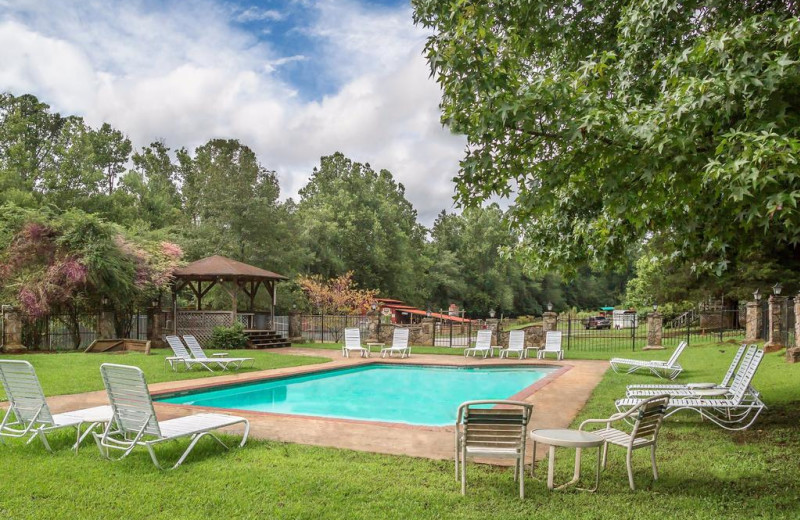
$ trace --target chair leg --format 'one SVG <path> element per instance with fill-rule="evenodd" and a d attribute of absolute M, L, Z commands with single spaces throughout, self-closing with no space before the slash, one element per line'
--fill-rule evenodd
<path fill-rule="evenodd" d="M 604 469 L 606 468 L 607 460 L 608 443 L 604 442 L 602 449 L 602 468 Z"/>
<path fill-rule="evenodd" d="M 524 454 L 517 460 L 517 473 L 519 478 L 520 494 L 520 499 L 524 499 Z"/>
<path fill-rule="evenodd" d="M 635 486 L 633 477 L 632 462 L 632 450 L 628 449 L 626 458 L 626 462 L 628 474 L 629 482 L 631 490 L 635 490 Z"/>
<path fill-rule="evenodd" d="M 654 479 L 654 480 L 658 480 L 658 471 L 657 467 L 655 454 L 656 446 L 652 444 L 651 449 L 651 462 L 653 471 Z"/>
<path fill-rule="evenodd" d="M 465 444 L 462 448 L 461 472 L 461 494 L 464 495 L 466 494 L 466 468 L 467 464 L 466 455 L 466 448 Z"/>

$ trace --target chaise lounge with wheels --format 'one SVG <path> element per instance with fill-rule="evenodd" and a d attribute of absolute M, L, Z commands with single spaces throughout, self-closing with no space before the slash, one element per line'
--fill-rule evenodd
<path fill-rule="evenodd" d="M 205 353 L 202 347 L 194 335 L 184 335 L 183 340 L 194 358 L 198 360 L 205 360 L 209 366 L 218 366 L 224 370 L 232 369 L 237 370 L 242 367 L 245 363 L 249 362 L 249 368 L 253 367 L 255 359 L 247 357 L 228 357 L 227 353 L 215 355 L 209 358 Z"/>
<path fill-rule="evenodd" d="M 548 331 L 546 334 L 546 338 L 544 348 L 537 350 L 537 359 L 544 359 L 547 354 L 554 354 L 557 360 L 563 360 L 564 353 L 562 347 L 562 335 L 561 331 Z"/>
<path fill-rule="evenodd" d="M 167 469 L 174 469 L 181 465 L 200 439 L 209 435 L 227 450 L 228 446 L 211 432 L 238 424 L 244 425 L 243 436 L 239 446 L 244 446 L 249 434 L 249 421 L 244 418 L 225 414 L 203 413 L 162 421 L 157 419 L 143 372 L 137 367 L 104 363 L 100 369 L 113 414 L 112 418 L 102 434 L 92 433 L 102 456 L 114 460 L 120 460 L 126 457 L 137 447 L 143 447 L 147 449 L 154 464 L 160 469 L 165 469 L 158 460 L 154 447 L 162 443 L 188 437 L 191 442 L 175 464 Z M 111 454 L 112 450 L 122 453 L 114 459 Z"/>
<path fill-rule="evenodd" d="M 96 427 L 111 420 L 112 411 L 110 406 L 100 406 L 56 414 L 51 413 L 38 378 L 33 367 L 27 360 L 0 360 L 0 376 L 9 404 L 8 410 L 0 423 L 0 443 L 4 443 L 4 438 L 23 438 L 29 435 L 28 444 L 39 438 L 47 450 L 53 452 L 46 435 L 58 429 L 75 428 L 77 436 L 73 449 L 77 451 L 83 439 Z M 82 432 L 83 425 L 88 427 Z"/>
<path fill-rule="evenodd" d="M 649 361 L 623 358 L 611 358 L 610 363 L 613 370 L 618 373 L 633 373 L 639 370 L 649 370 L 652 374 L 662 378 L 674 379 L 681 373 L 683 369 L 677 362 L 681 354 L 688 344 L 683 340 L 678 346 L 668 361 L 654 360 Z"/>

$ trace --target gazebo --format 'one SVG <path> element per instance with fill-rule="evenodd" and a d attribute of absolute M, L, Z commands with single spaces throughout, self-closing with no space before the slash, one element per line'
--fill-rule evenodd
<path fill-rule="evenodd" d="M 176 270 L 172 290 L 173 332 L 177 334 L 193 334 L 202 344 L 209 339 L 215 326 L 229 326 L 237 322 L 242 323 L 251 337 L 265 337 L 273 328 L 273 320 L 276 301 L 276 283 L 288 279 L 282 275 L 221 256 L 217 255 L 196 261 Z M 232 301 L 230 311 L 220 310 L 202 310 L 203 299 L 214 286 L 219 286 L 229 294 Z M 195 298 L 195 309 L 178 309 L 178 293 L 187 288 L 192 291 Z M 269 310 L 255 311 L 255 296 L 262 286 L 270 295 Z M 245 311 L 239 311 L 240 296 L 244 297 L 247 303 Z"/>

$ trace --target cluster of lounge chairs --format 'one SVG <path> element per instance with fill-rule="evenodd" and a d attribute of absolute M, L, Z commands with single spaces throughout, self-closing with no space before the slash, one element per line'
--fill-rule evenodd
<path fill-rule="evenodd" d="M 169 469 L 180 466 L 201 438 L 209 435 L 224 447 L 228 448 L 212 431 L 239 424 L 245 427 L 240 447 L 247 441 L 250 423 L 244 418 L 224 414 L 204 413 L 161 421 L 157 419 L 143 372 L 137 367 L 105 363 L 99 367 L 110 404 L 58 414 L 51 413 L 35 371 L 29 362 L 21 360 L 0 360 L 0 379 L 9 402 L 9 408 L 0 425 L 0 442 L 4 442 L 4 437 L 17 438 L 28 437 L 28 444 L 39 438 L 48 451 L 52 451 L 47 439 L 47 434 L 59 429 L 74 428 L 78 435 L 73 447 L 75 452 L 88 434 L 92 434 L 102 455 L 107 458 L 123 459 L 137 447 L 147 448 L 154 465 L 164 470 L 153 448 L 161 443 L 185 437 L 192 440 L 179 459 Z M 101 425 L 106 425 L 101 435 L 94 430 Z M 112 451 L 119 456 L 112 457 Z"/>
<path fill-rule="evenodd" d="M 177 371 L 182 366 L 187 370 L 195 368 L 203 368 L 213 372 L 215 367 L 224 370 L 237 370 L 248 363 L 251 368 L 255 362 L 254 358 L 238 357 L 229 357 L 228 353 L 218 353 L 207 356 L 197 339 L 192 335 L 183 335 L 183 342 L 179 336 L 169 335 L 165 338 L 174 355 L 165 358 L 165 366 L 167 362 L 173 370 Z"/>

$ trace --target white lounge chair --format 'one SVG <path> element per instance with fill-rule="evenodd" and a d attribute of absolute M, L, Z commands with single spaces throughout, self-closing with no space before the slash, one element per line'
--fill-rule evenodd
<path fill-rule="evenodd" d="M 677 362 L 679 357 L 688 344 L 683 340 L 678 346 L 668 361 L 653 360 L 649 361 L 623 358 L 612 358 L 610 362 L 612 369 L 618 373 L 632 373 L 642 369 L 646 369 L 656 376 L 663 378 L 675 379 L 683 369 Z"/>
<path fill-rule="evenodd" d="M 478 353 L 482 353 L 485 359 L 488 355 L 493 357 L 493 348 L 491 344 L 492 340 L 493 331 L 489 329 L 478 330 L 475 346 L 473 347 L 464 349 L 464 356 L 467 357 L 471 352 L 474 358 Z"/>
<path fill-rule="evenodd" d="M 509 341 L 508 348 L 500 350 L 499 358 L 508 358 L 510 354 L 516 354 L 520 360 L 521 359 L 525 358 L 526 353 L 525 348 L 525 330 L 513 330 L 509 332 Z"/>
<path fill-rule="evenodd" d="M 554 354 L 558 360 L 563 360 L 562 339 L 562 335 L 561 331 L 548 331 L 546 334 L 545 347 L 537 351 L 537 359 L 544 359 L 547 353 Z"/>
<path fill-rule="evenodd" d="M 381 357 L 383 358 L 387 353 L 391 358 L 393 353 L 398 353 L 402 358 L 410 356 L 410 348 L 408 344 L 409 340 L 409 329 L 405 328 L 395 328 L 393 334 L 392 345 L 381 349 Z"/>
<path fill-rule="evenodd" d="M 84 438 L 97 426 L 111 420 L 112 412 L 110 406 L 102 406 L 55 414 L 51 413 L 33 366 L 28 361 L 18 360 L 0 360 L 0 379 L 9 402 L 9 407 L 0 425 L 0 442 L 4 443 L 4 437 L 21 438 L 31 435 L 27 442 L 31 444 L 38 436 L 48 451 L 52 451 L 46 435 L 53 431 L 66 428 L 76 428 L 77 436 L 73 449 L 77 451 Z M 85 431 L 81 432 L 84 425 L 88 425 Z"/>
<path fill-rule="evenodd" d="M 720 398 L 715 398 L 716 390 L 697 389 L 695 397 L 670 398 L 666 418 L 682 410 L 694 411 L 723 428 L 732 431 L 745 429 L 753 424 L 762 410 L 766 408 L 757 391 L 753 390 L 751 386 L 752 380 L 760 364 L 764 354 L 763 350 L 758 350 L 740 378 L 734 380 L 729 390 L 725 391 Z M 644 400 L 639 398 L 625 398 L 616 401 L 616 406 L 619 411 L 624 411 L 636 406 Z M 712 396 L 702 396 L 705 392 Z"/>
<path fill-rule="evenodd" d="M 193 335 L 184 335 L 183 339 L 186 345 L 195 359 L 204 360 L 211 366 L 215 364 L 224 370 L 232 369 L 237 370 L 242 367 L 244 363 L 250 362 L 251 369 L 256 359 L 247 357 L 228 357 L 227 353 L 213 356 L 209 358 L 205 353 L 202 347 Z"/>
<path fill-rule="evenodd" d="M 696 396 L 698 390 L 702 390 L 706 395 L 716 395 L 721 396 L 727 394 L 731 389 L 728 385 L 735 370 L 735 376 L 731 385 L 738 385 L 738 381 L 744 376 L 758 349 L 757 345 L 752 345 L 748 348 L 744 344 L 737 353 L 728 371 L 719 385 L 711 383 L 691 383 L 683 385 L 655 385 L 651 387 L 646 385 L 629 386 L 626 391 L 626 397 L 644 397 L 666 393 L 673 397 L 686 396 Z M 744 357 L 740 355 L 745 351 Z"/>
<path fill-rule="evenodd" d="M 502 458 L 515 460 L 514 473 L 515 481 L 519 479 L 520 498 L 524 498 L 524 465 L 527 435 L 527 427 L 534 407 L 529 403 L 504 400 L 479 400 L 462 403 L 458 408 L 455 432 L 455 477 L 459 480 L 459 462 L 461 466 L 461 494 L 466 494 L 466 460 L 471 457 L 486 458 Z"/>
<path fill-rule="evenodd" d="M 342 353 L 344 357 L 349 357 L 350 352 L 358 352 L 361 357 L 370 357 L 370 350 L 362 346 L 361 341 L 359 328 L 346 328 L 344 331 L 344 343 L 342 347 Z"/>
<path fill-rule="evenodd" d="M 137 367 L 105 363 L 101 365 L 101 374 L 113 412 L 113 418 L 102 434 L 93 434 L 102 455 L 111 460 L 110 449 L 123 452 L 116 460 L 120 460 L 128 455 L 138 446 L 146 447 L 154 464 L 160 469 L 164 469 L 158 460 L 153 447 L 157 444 L 185 437 L 191 438 L 189 445 L 176 463 L 170 469 L 174 469 L 181 465 L 200 439 L 208 434 L 227 449 L 226 445 L 210 432 L 238 424 L 244 424 L 244 431 L 240 446 L 245 445 L 249 432 L 249 422 L 245 418 L 221 414 L 205 413 L 161 421 L 157 419 L 143 372 Z"/>
<path fill-rule="evenodd" d="M 658 434 L 666 412 L 669 396 L 661 394 L 641 401 L 635 406 L 623 413 L 617 413 L 606 419 L 588 419 L 581 423 L 579 430 L 584 430 L 587 425 L 594 424 L 605 424 L 604 428 L 590 431 L 606 440 L 603 446 L 602 463 L 604 469 L 606 464 L 608 444 L 617 445 L 627 449 L 626 461 L 630 488 L 635 491 L 632 464 L 632 452 L 637 449 L 649 447 L 654 480 L 658 480 L 658 473 L 655 456 Z M 611 423 L 632 418 L 634 422 L 630 433 L 611 427 Z"/>
<path fill-rule="evenodd" d="M 165 364 L 168 363 L 175 372 L 179 366 L 183 365 L 186 370 L 197 367 L 201 367 L 213 372 L 213 368 L 205 359 L 194 359 L 184 345 L 182 341 L 178 336 L 170 335 L 164 336 L 174 355 L 165 358 Z"/>

